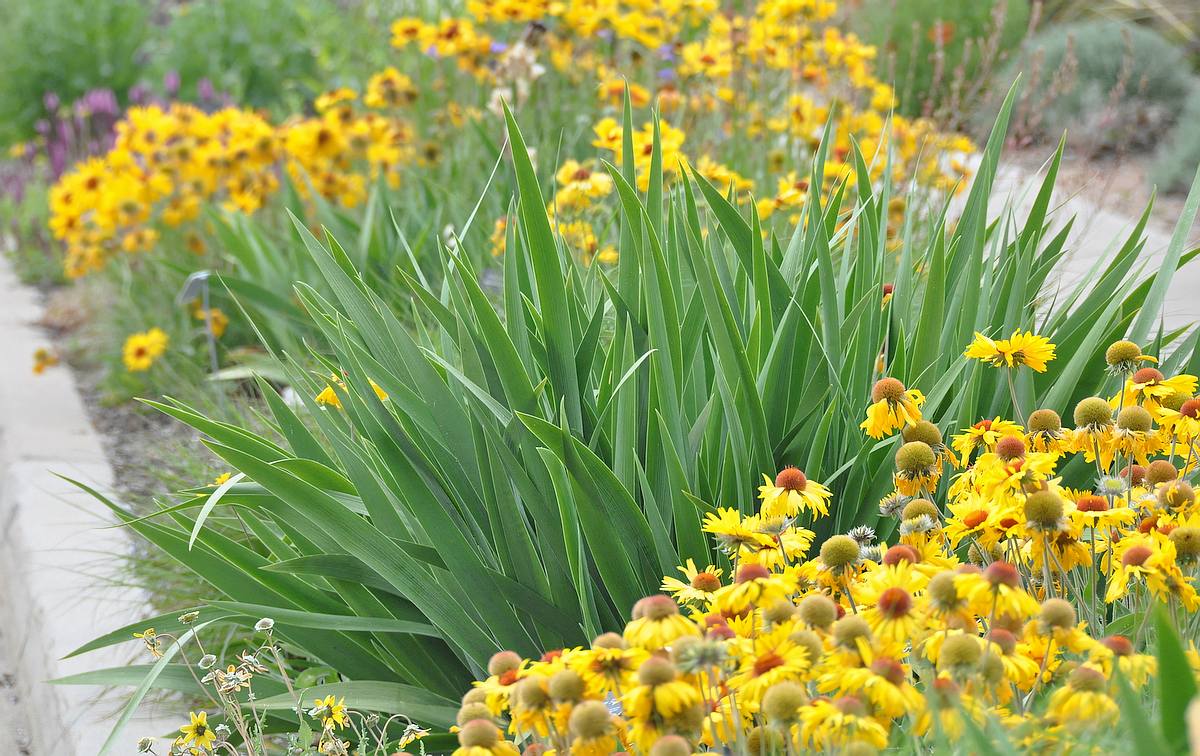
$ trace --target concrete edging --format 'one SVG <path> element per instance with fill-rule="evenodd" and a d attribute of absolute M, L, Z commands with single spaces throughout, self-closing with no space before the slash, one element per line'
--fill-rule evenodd
<path fill-rule="evenodd" d="M 134 642 L 66 660 L 62 657 L 85 642 L 150 613 L 142 592 L 115 584 L 122 558 L 130 553 L 131 543 L 125 531 L 114 527 L 100 504 L 55 474 L 69 476 L 102 491 L 111 490 L 112 474 L 100 439 L 92 427 L 68 367 L 54 367 L 37 377 L 31 370 L 33 351 L 49 342 L 34 326 L 43 311 L 35 291 L 21 285 L 7 260 L 0 260 L 0 403 L 0 617 L 2 654 L 12 668 L 18 720 L 27 730 L 32 756 L 91 756 L 99 751 L 129 690 L 103 691 L 95 687 L 50 685 L 47 680 L 91 670 L 145 661 Z M 168 720 L 138 719 L 131 723 L 114 752 L 133 754 L 138 737 L 164 734 L 177 725 Z"/>

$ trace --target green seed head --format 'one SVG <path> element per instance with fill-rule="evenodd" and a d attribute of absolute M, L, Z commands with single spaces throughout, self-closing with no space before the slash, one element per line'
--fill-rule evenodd
<path fill-rule="evenodd" d="M 1110 366 L 1116 366 L 1136 360 L 1141 354 L 1141 349 L 1136 343 L 1126 340 L 1120 340 L 1111 344 L 1107 349 L 1105 355 L 1106 362 Z"/>
<path fill-rule="evenodd" d="M 1060 496 L 1049 488 L 1027 495 L 1024 510 L 1027 522 L 1044 528 L 1055 527 L 1063 517 L 1064 505 Z"/>
<path fill-rule="evenodd" d="M 932 447 L 940 446 L 944 440 L 941 431 L 932 423 L 926 420 L 922 420 L 913 425 L 906 426 L 901 433 L 904 442 L 919 441 L 924 443 Z"/>
<path fill-rule="evenodd" d="M 808 698 L 804 688 L 796 682 L 786 681 L 775 684 L 767 690 L 763 697 L 761 708 L 768 721 L 774 723 L 788 724 L 794 722 L 798 717 L 800 708 L 807 703 Z"/>
<path fill-rule="evenodd" d="M 501 734 L 498 728 L 491 721 L 483 719 L 476 719 L 464 724 L 458 734 L 459 744 L 465 748 L 491 748 L 500 740 Z"/>
<path fill-rule="evenodd" d="M 897 450 L 895 457 L 896 468 L 902 472 L 916 473 L 934 468 L 936 457 L 931 447 L 922 441 L 912 441 L 904 444 Z"/>
<path fill-rule="evenodd" d="M 569 730 L 575 737 L 585 739 L 593 739 L 602 737 L 612 732 L 613 728 L 612 716 L 607 707 L 602 701 L 590 700 L 579 703 L 573 708 L 569 720 Z"/>
<path fill-rule="evenodd" d="M 1200 528 L 1189 526 L 1181 526 L 1172 530 L 1169 535 L 1170 540 L 1174 543 L 1178 557 L 1182 561 L 1194 561 L 1200 558 Z"/>
<path fill-rule="evenodd" d="M 1031 432 L 1047 432 L 1056 431 L 1061 429 L 1061 419 L 1058 413 L 1050 409 L 1039 409 L 1031 413 L 1027 422 L 1028 427 Z"/>
<path fill-rule="evenodd" d="M 902 520 L 910 520 L 925 515 L 936 521 L 940 519 L 939 513 L 935 504 L 927 499 L 921 498 L 917 498 L 909 502 L 905 507 L 902 513 Z"/>
<path fill-rule="evenodd" d="M 1191 485 L 1185 481 L 1172 481 L 1159 486 L 1158 497 L 1161 504 L 1172 509 L 1180 509 L 1191 505 L 1195 500 L 1195 494 Z"/>
<path fill-rule="evenodd" d="M 1172 463 L 1166 460 L 1155 460 L 1150 463 L 1146 470 L 1144 482 L 1148 486 L 1152 487 L 1168 481 L 1175 480 L 1178 476 L 1178 471 Z"/>
<path fill-rule="evenodd" d="M 1049 598 L 1042 603 L 1039 614 L 1040 623 L 1045 627 L 1052 629 L 1068 629 L 1074 627 L 1077 621 L 1077 616 L 1074 606 L 1069 602 L 1059 598 Z"/>
<path fill-rule="evenodd" d="M 1077 404 L 1074 413 L 1074 418 L 1076 427 L 1093 426 L 1108 426 L 1112 424 L 1112 411 L 1107 401 L 1099 397 L 1090 397 L 1084 399 Z"/>
<path fill-rule="evenodd" d="M 803 599 L 799 605 L 799 616 L 804 623 L 812 627 L 827 628 L 837 619 L 837 608 L 833 601 L 823 594 L 811 594 Z"/>
<path fill-rule="evenodd" d="M 962 634 L 948 637 L 943 643 L 937 658 L 937 668 L 942 669 L 962 669 L 974 666 L 979 662 L 982 654 L 981 645 L 977 637 L 973 635 Z"/>
<path fill-rule="evenodd" d="M 1116 421 L 1117 427 L 1125 430 L 1145 433 L 1151 430 L 1153 422 L 1151 415 L 1147 410 L 1140 406 L 1133 405 L 1124 408 L 1118 414 Z"/>
<path fill-rule="evenodd" d="M 853 539 L 845 535 L 835 535 L 826 540 L 821 549 L 821 559 L 828 568 L 835 570 L 841 569 L 855 564 L 859 560 L 860 547 Z"/>
<path fill-rule="evenodd" d="M 856 614 L 849 614 L 833 624 L 832 634 L 836 643 L 840 646 L 853 649 L 857 638 L 869 639 L 871 635 L 870 627 L 864 619 Z"/>

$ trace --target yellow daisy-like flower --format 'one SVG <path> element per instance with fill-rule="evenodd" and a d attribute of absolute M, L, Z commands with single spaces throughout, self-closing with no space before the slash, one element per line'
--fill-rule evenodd
<path fill-rule="evenodd" d="M 796 589 L 796 583 L 786 575 L 773 574 L 760 564 L 752 562 L 741 566 L 737 574 L 735 582 L 716 591 L 714 599 L 715 606 L 725 615 L 737 615 L 753 607 L 763 608 L 782 600 L 787 600 Z"/>
<path fill-rule="evenodd" d="M 159 328 L 155 327 L 145 332 L 132 334 L 127 338 L 123 347 L 123 361 L 127 370 L 131 372 L 142 372 L 148 370 L 166 350 L 169 342 L 167 334 Z"/>
<path fill-rule="evenodd" d="M 825 486 L 809 479 L 802 471 L 794 467 L 786 467 L 777 474 L 774 483 L 764 474 L 764 485 L 759 487 L 759 496 L 762 501 L 761 512 L 764 517 L 795 517 L 806 511 L 814 515 L 829 516 L 828 502 L 832 494 Z"/>
<path fill-rule="evenodd" d="M 1009 436 L 1023 436 L 1023 427 L 998 416 L 991 420 L 983 419 L 953 437 L 952 446 L 959 454 L 963 465 L 969 464 L 971 455 L 978 450 L 994 451 L 996 443 L 1002 438 Z"/>
<path fill-rule="evenodd" d="M 818 700 L 803 709 L 801 716 L 800 735 L 805 746 L 820 752 L 836 752 L 851 741 L 862 741 L 882 750 L 888 745 L 888 732 L 880 722 L 869 716 L 862 701 L 855 696 L 845 696 L 834 701 Z"/>
<path fill-rule="evenodd" d="M 741 697 L 755 705 L 759 703 L 767 689 L 779 682 L 787 680 L 800 681 L 810 666 L 808 650 L 791 639 L 790 635 L 794 629 L 791 625 L 782 625 L 769 632 L 760 634 L 751 640 L 743 640 L 738 670 L 728 681 L 729 687 Z"/>
<path fill-rule="evenodd" d="M 216 741 L 216 735 L 212 727 L 208 724 L 207 712 L 190 712 L 190 723 L 180 728 L 181 735 L 175 741 L 176 745 L 183 746 L 189 746 L 193 748 L 210 749 Z"/>
<path fill-rule="evenodd" d="M 1119 710 L 1114 700 L 1106 693 L 1107 682 L 1101 670 L 1083 664 L 1072 671 L 1068 683 L 1054 691 L 1049 700 L 1047 714 L 1069 729 L 1092 729 L 1103 723 L 1114 720 L 1119 716 Z"/>
<path fill-rule="evenodd" d="M 872 389 L 872 404 L 868 407 L 866 419 L 859 425 L 871 438 L 881 439 L 901 428 L 914 425 L 922 419 L 920 407 L 925 401 L 924 395 L 917 389 L 906 389 L 900 381 L 894 378 L 888 377 L 878 381 Z"/>
<path fill-rule="evenodd" d="M 866 619 L 876 637 L 886 641 L 903 642 L 913 638 L 922 625 L 922 614 L 915 593 L 928 581 L 924 575 L 914 570 L 911 563 L 902 560 L 896 564 L 873 570 L 867 574 L 854 592 L 856 603 L 862 607 L 861 616 Z"/>
<path fill-rule="evenodd" d="M 1134 404 L 1139 404 L 1152 413 L 1157 414 L 1163 409 L 1163 401 L 1176 394 L 1189 398 L 1196 392 L 1198 380 L 1196 376 L 1183 374 L 1167 378 L 1157 368 L 1147 367 L 1136 371 L 1125 383 L 1120 394 L 1110 400 L 1110 405 L 1115 408 L 1121 406 L 1127 407 Z"/>
<path fill-rule="evenodd" d="M 994 340 L 976 331 L 974 340 L 964 353 L 965 357 L 979 360 L 997 367 L 1006 367 L 1010 368 L 1025 365 L 1038 372 L 1045 372 L 1049 361 L 1055 359 L 1055 346 L 1046 338 L 1027 331 L 1023 333 L 1018 329 L 1007 339 Z"/>
<path fill-rule="evenodd" d="M 685 565 L 677 568 L 686 577 L 686 582 L 670 576 L 665 577 L 660 588 L 681 602 L 706 607 L 710 604 L 716 591 L 721 587 L 720 578 L 724 570 L 709 564 L 703 571 L 697 569 L 694 560 L 688 559 Z"/>
<path fill-rule="evenodd" d="M 325 728 L 335 727 L 340 728 L 345 727 L 348 723 L 346 706 L 343 698 L 339 700 L 333 694 L 322 698 L 314 699 L 313 707 L 308 712 L 309 716 L 319 719 Z"/>
<path fill-rule="evenodd" d="M 699 630 L 693 622 L 680 614 L 677 604 L 670 597 L 659 594 L 641 599 L 634 607 L 632 621 L 625 627 L 624 638 L 630 645 L 653 651 L 668 646 L 679 637 L 699 635 Z"/>

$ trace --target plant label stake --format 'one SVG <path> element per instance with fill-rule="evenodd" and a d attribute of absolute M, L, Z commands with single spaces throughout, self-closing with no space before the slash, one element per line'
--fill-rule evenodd
<path fill-rule="evenodd" d="M 205 331 L 210 360 L 211 373 L 216 373 L 219 368 L 216 346 L 216 337 L 213 330 L 209 291 L 209 279 L 212 271 L 204 270 L 195 272 L 189 275 L 177 298 L 177 304 L 185 306 L 196 298 L 200 298 L 204 313 Z"/>

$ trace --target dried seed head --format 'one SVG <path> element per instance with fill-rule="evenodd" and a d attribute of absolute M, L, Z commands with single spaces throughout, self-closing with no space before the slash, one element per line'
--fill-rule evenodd
<path fill-rule="evenodd" d="M 1026 452 L 1026 445 L 1020 437 L 1009 435 L 998 440 L 995 448 L 995 452 L 1001 459 L 1008 460 L 1012 460 L 1024 457 Z"/>
<path fill-rule="evenodd" d="M 673 664 L 668 660 L 662 657 L 652 656 L 642 663 L 638 670 L 637 674 L 639 681 L 642 685 L 653 686 L 661 685 L 671 682 L 676 679 L 677 671 Z"/>
<path fill-rule="evenodd" d="M 943 437 L 941 431 L 932 423 L 927 420 L 920 420 L 916 424 L 907 426 L 901 432 L 902 437 L 905 442 L 918 441 L 922 442 L 932 447 L 937 447 L 943 443 Z"/>
<path fill-rule="evenodd" d="M 459 744 L 464 748 L 491 748 L 500 740 L 501 734 L 498 728 L 490 721 L 483 718 L 466 722 L 458 733 Z"/>
<path fill-rule="evenodd" d="M 1147 468 L 1138 464 L 1128 465 L 1121 470 L 1119 477 L 1124 480 L 1129 480 L 1131 485 L 1136 486 L 1140 486 L 1146 478 L 1147 472 Z"/>
<path fill-rule="evenodd" d="M 807 483 L 807 478 L 803 472 L 794 466 L 789 466 L 782 469 L 777 475 L 775 479 L 775 486 L 790 491 L 803 491 Z"/>
<path fill-rule="evenodd" d="M 1081 512 L 1101 512 L 1108 511 L 1110 507 L 1107 499 L 1101 496 L 1092 494 L 1082 496 L 1076 503 L 1077 510 Z"/>
<path fill-rule="evenodd" d="M 1130 363 L 1142 355 L 1141 349 L 1136 343 L 1126 340 L 1120 340 L 1111 344 L 1107 349 L 1105 355 L 1106 362 L 1109 366 L 1116 367 L 1124 363 Z"/>
<path fill-rule="evenodd" d="M 1153 555 L 1153 551 L 1150 547 L 1140 544 L 1133 546 L 1126 550 L 1122 557 L 1122 565 L 1126 567 L 1139 567 L 1145 564 L 1148 559 Z"/>
<path fill-rule="evenodd" d="M 824 629 L 829 627 L 837 618 L 837 608 L 833 601 L 823 594 L 814 593 L 806 597 L 800 602 L 798 612 L 801 620 L 810 626 Z"/>
<path fill-rule="evenodd" d="M 1149 432 L 1152 426 L 1153 420 L 1149 412 L 1141 406 L 1133 405 L 1124 408 L 1118 413 L 1116 421 L 1117 427 L 1125 430 L 1137 432 Z"/>
<path fill-rule="evenodd" d="M 1058 413 L 1050 409 L 1038 409 L 1031 413 L 1027 422 L 1027 426 L 1031 432 L 1049 432 L 1061 430 L 1061 419 Z"/>
<path fill-rule="evenodd" d="M 889 377 L 885 377 L 874 384 L 871 394 L 872 402 L 878 402 L 886 399 L 892 402 L 896 402 L 904 396 L 906 390 L 904 385 L 899 380 Z"/>
<path fill-rule="evenodd" d="M 507 672 L 514 671 L 521 665 L 522 661 L 520 655 L 512 651 L 502 651 L 493 655 L 488 663 L 488 669 L 489 675 L 500 676 Z"/>
<path fill-rule="evenodd" d="M 1178 471 L 1172 463 L 1166 460 L 1155 460 L 1149 464 L 1146 470 L 1145 479 L 1146 485 L 1152 487 L 1164 482 L 1174 480 L 1178 477 Z"/>
<path fill-rule="evenodd" d="M 797 720 L 800 708 L 807 703 L 808 697 L 803 687 L 796 682 L 784 681 L 771 686 L 764 695 L 762 700 L 761 709 L 770 723 L 790 724 Z"/>
<path fill-rule="evenodd" d="M 603 702 L 594 700 L 588 700 L 580 703 L 573 708 L 569 720 L 569 730 L 574 737 L 585 739 L 592 739 L 604 737 L 613 731 L 613 719 L 611 713 Z"/>
<path fill-rule="evenodd" d="M 983 654 L 980 660 L 979 667 L 979 674 L 983 681 L 992 686 L 999 684 L 1004 680 L 1005 675 L 1005 671 L 1002 659 L 998 654 L 989 652 Z"/>
<path fill-rule="evenodd" d="M 1077 427 L 1091 426 L 1096 427 L 1108 426 L 1112 424 L 1112 411 L 1107 401 L 1099 397 L 1091 397 L 1081 400 L 1076 406 L 1074 412 L 1074 420 Z"/>
<path fill-rule="evenodd" d="M 857 562 L 859 558 L 860 547 L 853 539 L 845 535 L 835 535 L 826 540 L 820 551 L 822 561 L 829 569 L 838 570 L 851 566 Z"/>
<path fill-rule="evenodd" d="M 926 443 L 918 441 L 904 443 L 897 451 L 895 457 L 896 468 L 902 472 L 910 473 L 918 473 L 933 468 L 936 462 L 936 457 L 931 447 Z"/>
<path fill-rule="evenodd" d="M 1051 629 L 1066 629 L 1073 628 L 1077 621 L 1077 615 L 1074 606 L 1067 601 L 1059 598 L 1049 598 L 1042 603 L 1039 614 L 1039 620 L 1044 627 Z"/>
<path fill-rule="evenodd" d="M 1044 489 L 1027 496 L 1024 506 L 1024 512 L 1027 522 L 1042 528 L 1052 528 L 1058 525 L 1063 516 L 1064 506 L 1062 499 L 1057 493 L 1049 489 Z"/>

